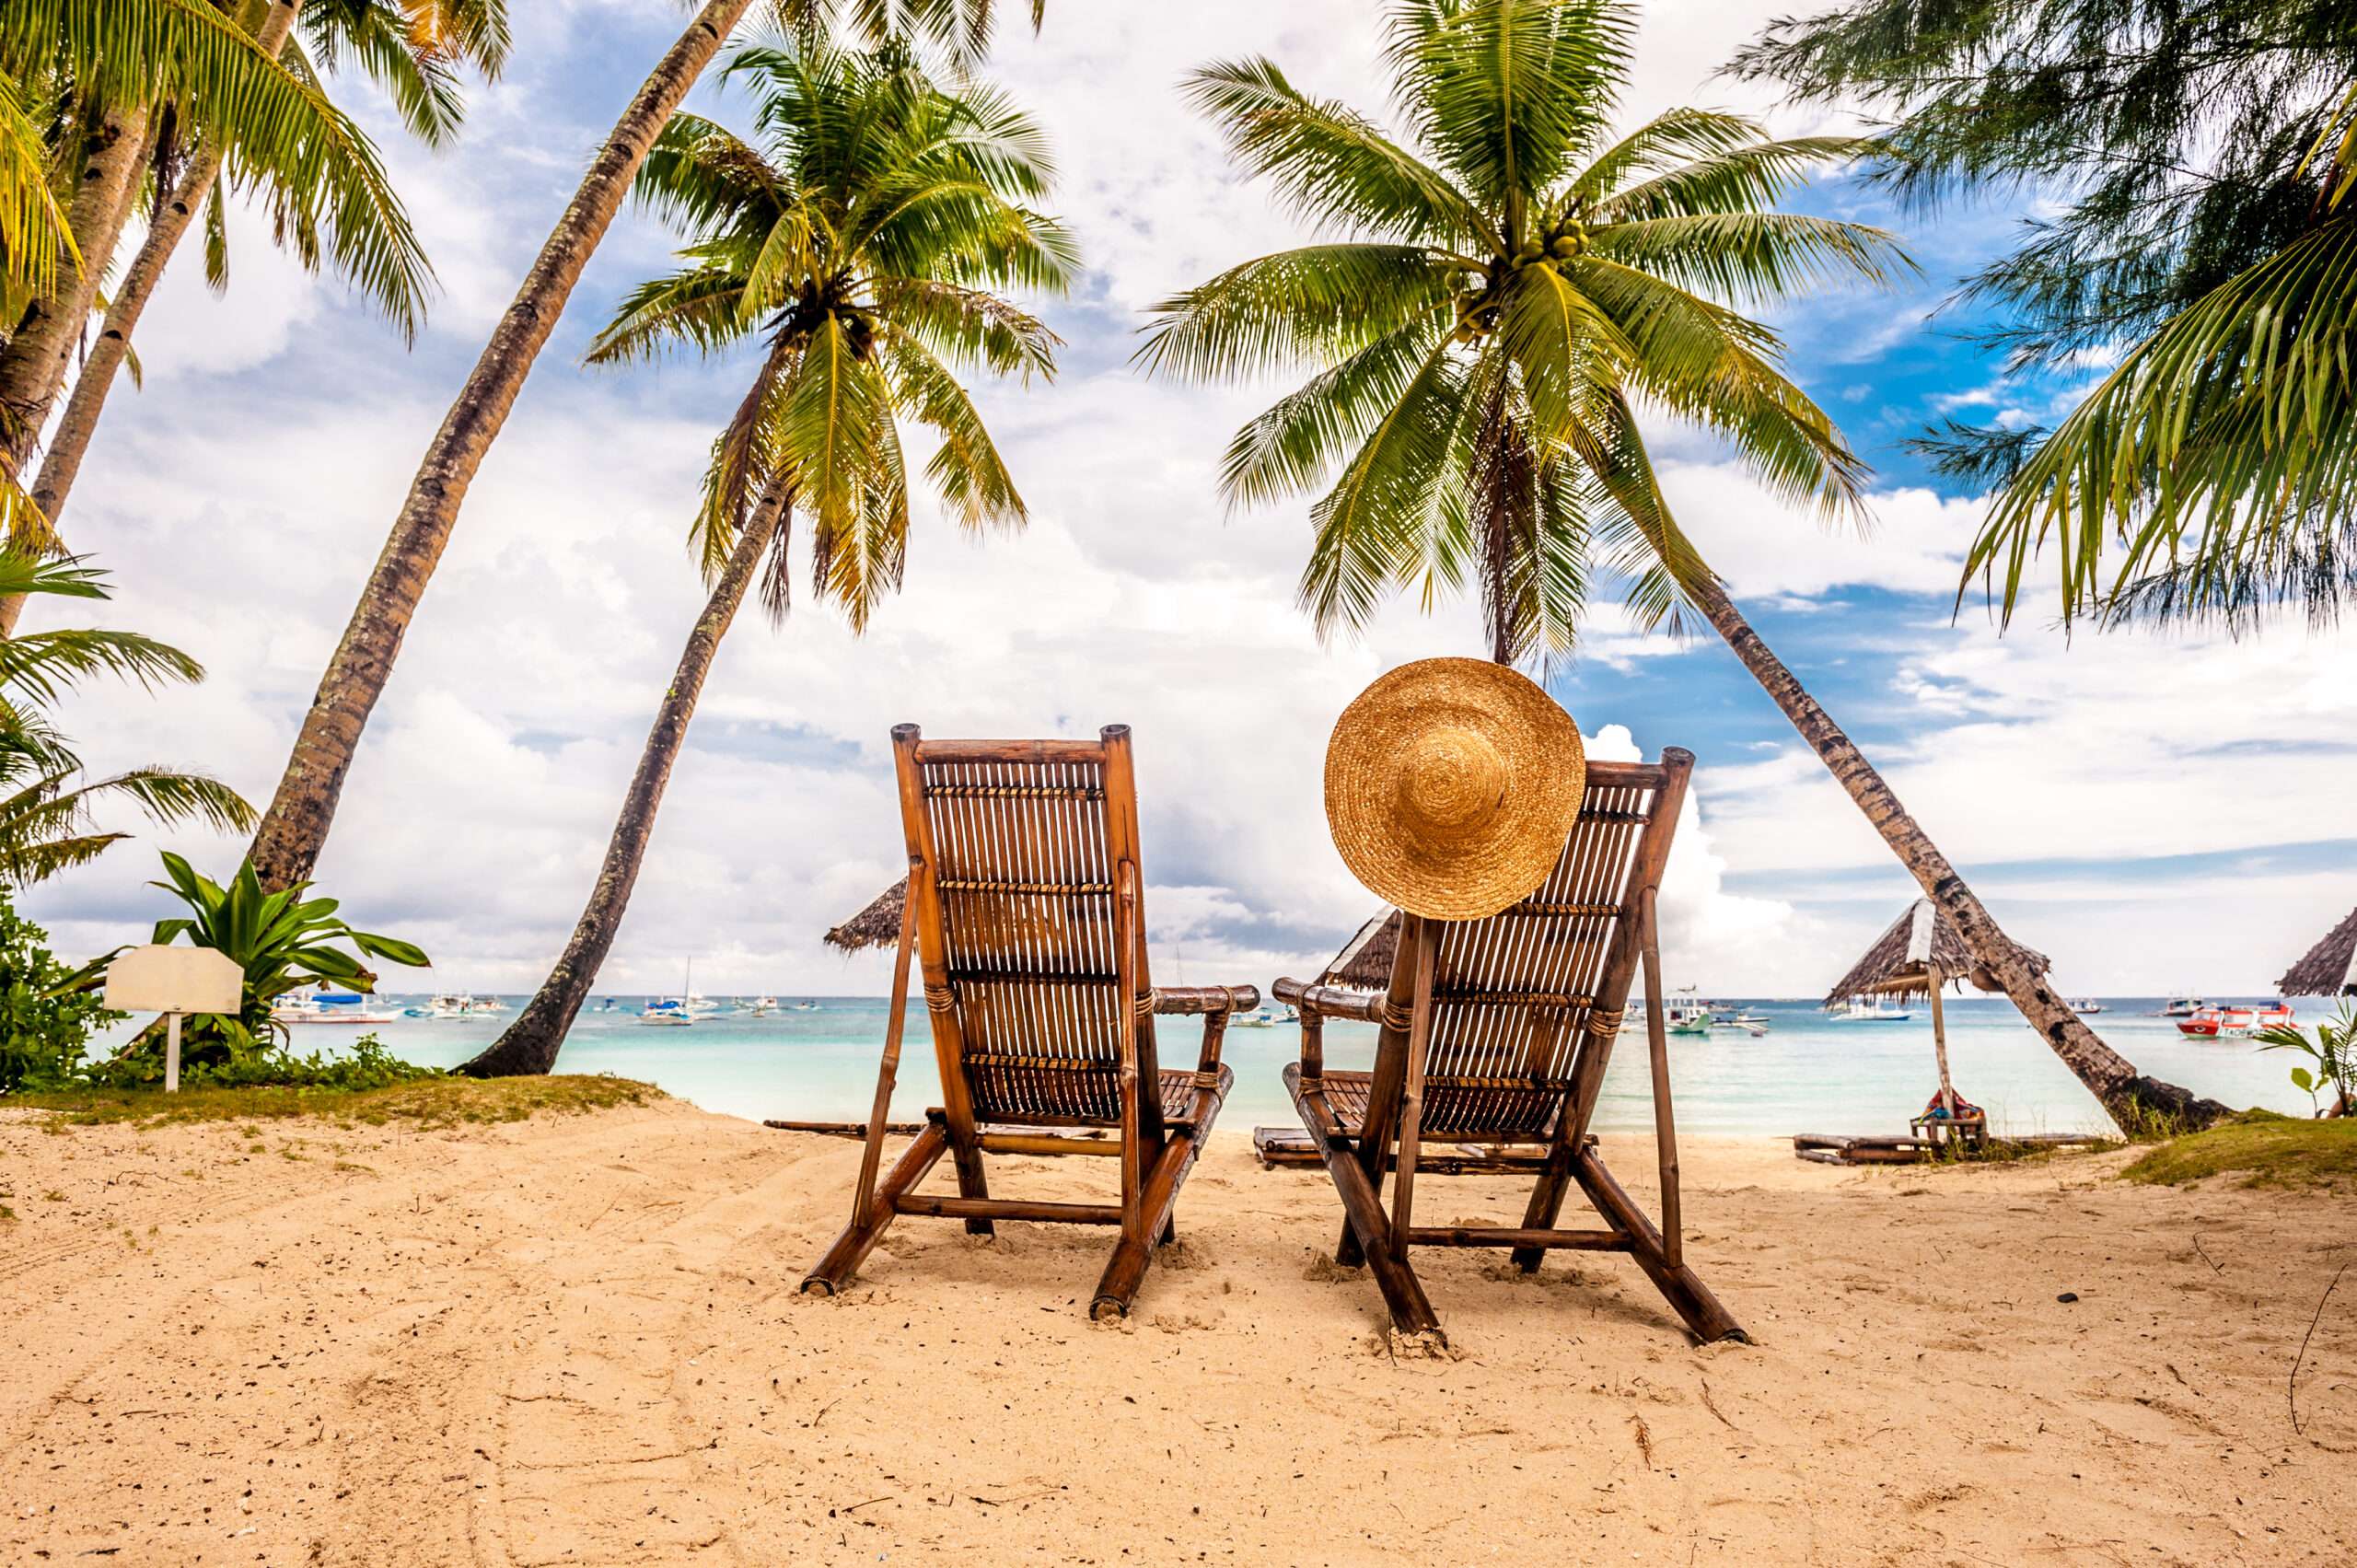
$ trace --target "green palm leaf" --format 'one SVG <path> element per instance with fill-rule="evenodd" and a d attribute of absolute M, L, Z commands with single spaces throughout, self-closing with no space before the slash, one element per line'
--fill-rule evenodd
<path fill-rule="evenodd" d="M 2297 601 L 2324 616 L 2357 589 L 2357 432 L 2351 411 L 2357 404 L 2357 214 L 2343 213 L 2221 285 L 2141 343 L 2056 429 L 1999 495 L 1967 556 L 1967 576 L 1982 573 L 2000 584 L 2001 614 L 2009 619 L 2020 598 L 2032 552 L 2053 544 L 2065 618 L 2109 606 L 2114 619 L 2242 621 L 2271 602 Z M 2105 545 L 2119 544 L 2119 564 L 2105 570 Z"/>

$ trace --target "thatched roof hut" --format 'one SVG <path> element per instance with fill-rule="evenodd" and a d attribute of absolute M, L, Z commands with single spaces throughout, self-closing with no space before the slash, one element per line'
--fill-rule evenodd
<path fill-rule="evenodd" d="M 1369 991 L 1384 991 L 1388 984 L 1401 923 L 1399 910 L 1387 906 L 1363 924 L 1318 978 L 1318 983 Z"/>
<path fill-rule="evenodd" d="M 906 877 L 887 889 L 856 914 L 825 933 L 824 942 L 848 954 L 871 947 L 889 947 L 898 943 L 908 889 Z"/>
<path fill-rule="evenodd" d="M 2357 994 L 2357 910 L 2353 910 L 2282 976 L 2277 988 L 2283 996 Z"/>
<path fill-rule="evenodd" d="M 1943 981 L 1970 980 L 1978 989 L 1992 992 L 2003 989 L 1971 955 L 1951 920 L 1928 898 L 1912 903 L 1826 994 L 1828 1005 L 1857 994 L 1890 994 L 1901 1000 L 1925 999 L 1931 994 L 1931 972 L 1935 966 Z M 2046 956 L 2023 947 L 2021 950 L 2040 973 L 2051 966 Z"/>

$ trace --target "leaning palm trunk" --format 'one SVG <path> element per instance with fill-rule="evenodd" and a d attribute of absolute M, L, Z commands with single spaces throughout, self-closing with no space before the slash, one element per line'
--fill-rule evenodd
<path fill-rule="evenodd" d="M 307 714 L 285 770 L 253 845 L 253 858 L 265 887 L 274 889 L 308 879 L 332 820 L 340 793 L 366 724 L 389 677 L 407 628 L 453 528 L 469 487 L 585 267 L 620 207 L 655 138 L 751 4 L 751 0 L 711 0 L 661 60 L 619 120 L 495 331 L 425 454 L 394 526 Z"/>
<path fill-rule="evenodd" d="M 2231 1108 L 2139 1073 L 2057 997 L 1858 749 L 1759 636 L 1715 580 L 1704 574 L 1686 586 L 1689 596 L 1799 732 L 1926 892 L 1951 920 L 1979 965 L 1996 980 L 2025 1017 L 2125 1132 L 2199 1128 L 2231 1113 Z"/>
<path fill-rule="evenodd" d="M 45 447 L 38 480 L 29 494 L 53 528 L 60 517 L 95 431 L 116 374 L 127 355 L 131 336 L 177 247 L 215 185 L 226 157 L 226 138 L 215 138 L 188 165 L 172 192 L 153 215 L 140 249 L 110 295 L 100 332 L 88 346 L 59 425 Z M 279 56 L 300 11 L 300 0 L 272 0 L 254 41 L 273 60 Z M 0 636 L 13 634 L 22 605 L 20 597 L 0 601 Z"/>
<path fill-rule="evenodd" d="M 764 497 L 748 519 L 690 635 L 645 743 L 614 828 L 596 884 L 564 952 L 525 1009 L 492 1046 L 457 1070 L 479 1077 L 550 1073 L 563 1040 L 592 988 L 624 914 L 645 854 L 661 800 L 716 650 L 739 608 L 757 567 L 777 532 L 787 499 L 782 485 Z"/>
<path fill-rule="evenodd" d="M 79 268 L 61 257 L 53 293 L 31 302 L 0 354 L 0 471 L 21 475 L 63 382 L 133 199 L 134 178 L 147 153 L 148 109 L 144 105 L 106 114 L 91 141 L 67 213 L 67 225 L 82 257 Z M 14 631 L 14 606 L 0 627 L 0 636 Z"/>

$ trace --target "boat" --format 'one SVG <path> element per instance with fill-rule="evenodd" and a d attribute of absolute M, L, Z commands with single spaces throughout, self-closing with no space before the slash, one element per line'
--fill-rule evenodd
<path fill-rule="evenodd" d="M 2070 1000 L 2067 1004 L 2073 1013 L 2080 1016 L 2091 1016 L 2102 1013 L 2106 1009 L 2098 1000 L 2092 998 L 2078 998 Z"/>
<path fill-rule="evenodd" d="M 818 1004 L 814 1001 L 805 999 L 798 1000 L 792 1004 L 792 1010 L 802 1012 L 808 1012 L 819 1010 Z"/>
<path fill-rule="evenodd" d="M 1897 1007 L 1887 996 L 1852 996 L 1845 1005 L 1832 1010 L 1829 1015 L 1829 1021 L 1858 1023 L 1879 1023 L 1906 1021 L 1911 1018 L 1911 1010 Z"/>
<path fill-rule="evenodd" d="M 2281 1001 L 2262 1006 L 2223 1005 L 2203 1007 L 2177 1024 L 2182 1035 L 2199 1039 L 2245 1038 L 2257 1029 L 2288 1026 L 2293 1022 L 2293 1010 L 2289 1004 Z"/>
<path fill-rule="evenodd" d="M 436 994 L 428 1005 L 424 1016 L 438 1019 L 460 1018 L 488 1011 L 476 998 L 464 992 Z"/>
<path fill-rule="evenodd" d="M 1286 1005 L 1277 1019 L 1278 1024 L 1293 1024 L 1297 1025 L 1300 1021 L 1300 1016 L 1296 1008 L 1291 1005 Z"/>
<path fill-rule="evenodd" d="M 1709 1004 L 1689 1003 L 1666 1004 L 1664 1017 L 1666 1032 L 1676 1034 L 1707 1034 L 1713 1027 L 1714 1016 Z"/>
<path fill-rule="evenodd" d="M 1274 1028 L 1277 1020 L 1272 1011 L 1265 1007 L 1252 1013 L 1234 1015 L 1229 1020 L 1233 1027 L 1256 1028 Z"/>
<path fill-rule="evenodd" d="M 753 1001 L 746 1010 L 753 1016 L 764 1016 L 776 1009 L 778 1005 L 774 996 L 763 995 Z"/>
<path fill-rule="evenodd" d="M 2189 995 L 2167 997 L 2158 1016 L 2168 1017 L 2191 1017 L 2208 1006 L 2207 1003 L 2200 997 Z"/>
<path fill-rule="evenodd" d="M 394 1021 L 399 1015 L 389 1009 L 370 1009 L 362 994 L 355 993 L 335 993 L 321 991 L 284 996 L 272 1007 L 272 1021 L 281 1024 L 319 1024 L 346 1026 L 388 1023 Z"/>
<path fill-rule="evenodd" d="M 697 1022 L 697 1016 L 689 1007 L 684 997 L 651 999 L 639 1013 L 640 1023 L 646 1025 L 670 1027 L 688 1027 Z"/>

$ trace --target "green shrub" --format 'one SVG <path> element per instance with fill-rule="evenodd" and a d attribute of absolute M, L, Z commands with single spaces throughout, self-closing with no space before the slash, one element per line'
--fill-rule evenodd
<path fill-rule="evenodd" d="M 193 1087 L 279 1087 L 319 1088 L 354 1092 L 381 1088 L 442 1075 L 440 1070 L 406 1062 L 390 1054 L 374 1032 L 359 1037 L 348 1055 L 331 1058 L 317 1052 L 299 1057 L 283 1048 L 234 1055 L 222 1063 L 201 1064 L 185 1075 L 184 1082 Z"/>
<path fill-rule="evenodd" d="M 47 932 L 17 912 L 5 891 L 0 891 L 0 1092 L 64 1086 L 77 1078 L 89 1037 L 96 1030 L 126 1016 L 107 1010 L 97 992 L 72 984 L 82 976 L 57 960 L 46 945 Z"/>

